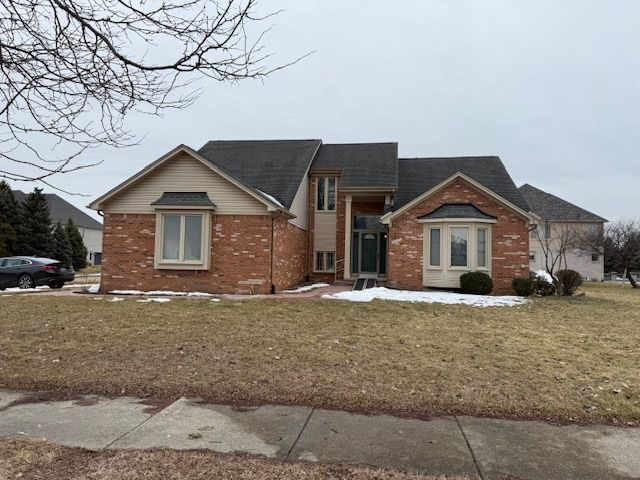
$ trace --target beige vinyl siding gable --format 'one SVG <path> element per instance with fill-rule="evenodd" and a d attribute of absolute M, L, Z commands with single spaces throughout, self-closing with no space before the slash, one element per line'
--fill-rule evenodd
<path fill-rule="evenodd" d="M 127 187 L 105 203 L 104 208 L 105 213 L 155 213 L 155 208 L 151 204 L 165 192 L 188 192 L 205 191 L 216 206 L 215 214 L 263 215 L 267 213 L 267 207 L 256 199 L 203 164 L 186 153 L 182 153 L 166 162 L 133 184 Z"/>
<path fill-rule="evenodd" d="M 337 215 L 335 211 L 323 212 L 316 210 L 314 220 L 314 251 L 336 251 L 336 243 Z"/>
<path fill-rule="evenodd" d="M 308 230 L 308 213 L 309 191 L 309 179 L 306 173 L 297 191 L 289 210 L 296 217 L 290 220 L 290 223 L 305 230 Z"/>

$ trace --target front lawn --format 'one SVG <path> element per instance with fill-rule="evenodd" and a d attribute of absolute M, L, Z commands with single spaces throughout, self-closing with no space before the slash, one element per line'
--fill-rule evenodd
<path fill-rule="evenodd" d="M 587 285 L 585 298 L 544 298 L 516 307 L 479 308 L 460 305 L 416 304 L 386 301 L 353 303 L 331 300 L 254 300 L 241 302 L 176 299 L 164 304 L 139 303 L 130 297 L 120 302 L 94 300 L 92 296 L 58 297 L 39 295 L 0 297 L 0 388 L 45 389 L 67 392 L 152 395 L 161 397 L 198 396 L 210 401 L 241 404 L 296 404 L 364 412 L 381 411 L 414 416 L 455 414 L 610 423 L 639 422 L 640 414 L 640 293 L 624 286 Z"/>
<path fill-rule="evenodd" d="M 298 479 L 319 480 L 329 479 L 342 480 L 465 480 L 469 477 L 420 475 L 366 467 L 345 466 L 276 461 L 263 458 L 236 454 L 224 454 L 201 451 L 140 450 L 128 450 L 93 452 L 75 448 L 67 448 L 41 441 L 0 439 L 0 479 L 62 479 L 127 480 L 133 479 L 158 480 L 171 479 L 175 480 L 222 479 L 290 480 Z"/>

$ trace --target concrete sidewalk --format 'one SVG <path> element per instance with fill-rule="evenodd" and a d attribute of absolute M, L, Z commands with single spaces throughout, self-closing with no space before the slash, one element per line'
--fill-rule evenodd
<path fill-rule="evenodd" d="M 640 428 L 556 426 L 541 422 L 513 421 L 467 417 L 442 417 L 427 421 L 400 418 L 384 415 L 367 416 L 301 407 L 265 406 L 250 408 L 238 408 L 203 403 L 195 399 L 181 399 L 167 406 L 152 401 L 126 397 L 111 399 L 94 396 L 78 396 L 71 400 L 56 400 L 26 392 L 0 391 L 0 436 L 14 437 L 23 435 L 47 439 L 56 443 L 95 450 L 138 448 L 206 449 L 222 452 L 240 451 L 274 458 L 371 465 L 426 473 L 463 474 L 482 479 L 502 479 L 506 474 L 525 480 L 580 479 L 625 479 L 640 478 Z"/>

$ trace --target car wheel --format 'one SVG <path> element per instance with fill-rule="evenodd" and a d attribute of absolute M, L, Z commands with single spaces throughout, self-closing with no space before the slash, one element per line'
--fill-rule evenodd
<path fill-rule="evenodd" d="M 33 289 L 35 286 L 35 284 L 32 276 L 28 274 L 22 274 L 18 279 L 18 287 L 21 289 Z"/>
<path fill-rule="evenodd" d="M 64 286 L 64 282 L 60 281 L 52 281 L 49 285 L 50 288 L 55 289 L 60 289 Z"/>

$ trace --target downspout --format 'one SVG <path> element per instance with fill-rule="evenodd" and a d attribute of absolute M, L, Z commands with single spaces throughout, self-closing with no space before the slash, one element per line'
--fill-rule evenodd
<path fill-rule="evenodd" d="M 271 244 L 270 267 L 270 293 L 275 295 L 275 286 L 273 282 L 274 254 L 275 256 L 275 241 L 274 220 L 274 216 L 272 213 L 271 220 L 271 227 L 272 233 Z"/>

